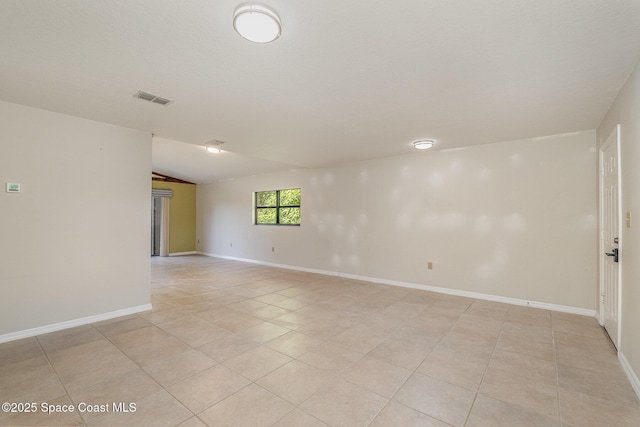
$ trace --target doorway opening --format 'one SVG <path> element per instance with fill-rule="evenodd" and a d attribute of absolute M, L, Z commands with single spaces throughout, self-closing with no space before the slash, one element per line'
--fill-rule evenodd
<path fill-rule="evenodd" d="M 169 205 L 172 194 L 172 190 L 156 189 L 152 189 L 151 208 L 151 235 L 150 248 L 151 256 L 169 256 Z"/>
<path fill-rule="evenodd" d="M 160 256 L 161 246 L 162 215 L 162 205 L 161 201 L 162 199 L 158 197 L 154 197 L 152 200 L 151 223 L 151 256 Z"/>

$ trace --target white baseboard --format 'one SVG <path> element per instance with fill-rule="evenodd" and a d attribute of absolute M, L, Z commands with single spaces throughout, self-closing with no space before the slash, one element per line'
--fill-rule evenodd
<path fill-rule="evenodd" d="M 439 293 L 472 298 L 529 307 L 594 317 L 596 316 L 596 311 L 582 308 L 520 299 L 454 289 L 433 286 L 371 277 L 310 268 L 287 265 L 236 257 L 199 252 L 198 254 L 222 259 L 226 259 L 262 265 L 286 269 L 340 277 L 388 285 L 428 291 Z"/>
<path fill-rule="evenodd" d="M 635 372 L 622 352 L 623 351 L 618 351 L 618 357 L 620 362 L 634 390 L 640 400 L 640 380 Z"/>
<path fill-rule="evenodd" d="M 6 334 L 0 335 L 0 343 L 12 341 L 39 335 L 79 326 L 98 322 L 137 313 L 147 311 L 152 309 L 152 303 L 142 305 L 100 314 L 57 323 Z"/>
<path fill-rule="evenodd" d="M 188 252 L 183 252 L 169 253 L 169 257 L 178 256 L 195 255 L 199 253 L 195 251 L 186 251 Z"/>

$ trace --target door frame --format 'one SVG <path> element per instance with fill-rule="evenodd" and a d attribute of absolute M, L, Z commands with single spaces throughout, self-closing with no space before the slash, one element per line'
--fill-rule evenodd
<path fill-rule="evenodd" d="M 605 208 L 604 197 L 604 153 L 614 142 L 617 146 L 617 180 L 618 240 L 618 250 L 622 253 L 623 246 L 622 231 L 621 166 L 621 155 L 620 151 L 621 129 L 621 125 L 617 124 L 606 139 L 599 148 L 598 153 L 599 201 L 599 242 L 598 246 L 599 250 L 599 324 L 604 327 L 604 297 L 605 289 L 604 284 L 605 276 L 605 270 L 604 266 L 607 259 L 604 241 L 604 212 Z M 617 309 L 618 315 L 617 324 L 617 334 L 616 341 L 619 345 L 621 338 L 622 284 L 623 276 L 622 278 L 621 264 L 618 262 L 618 293 Z"/>

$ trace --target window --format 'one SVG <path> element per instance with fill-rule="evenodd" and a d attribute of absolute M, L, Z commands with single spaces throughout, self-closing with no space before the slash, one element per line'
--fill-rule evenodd
<path fill-rule="evenodd" d="M 301 192 L 300 188 L 255 192 L 255 224 L 262 225 L 300 225 L 300 216 Z"/>

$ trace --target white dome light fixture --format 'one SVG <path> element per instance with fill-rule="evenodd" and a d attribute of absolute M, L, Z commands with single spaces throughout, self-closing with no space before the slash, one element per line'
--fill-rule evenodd
<path fill-rule="evenodd" d="M 278 14 L 272 9 L 264 5 L 253 3 L 242 3 L 236 9 L 234 13 L 233 26 L 236 32 L 244 38 L 250 41 L 258 43 L 268 43 L 273 41 L 280 37 L 281 33 L 281 23 Z"/>
<path fill-rule="evenodd" d="M 434 140 L 425 139 L 423 140 L 418 140 L 413 142 L 414 149 L 415 148 L 419 150 L 425 150 L 433 147 L 433 146 L 435 142 Z"/>

